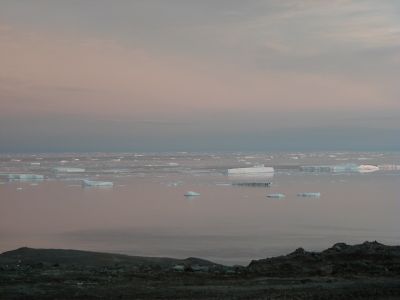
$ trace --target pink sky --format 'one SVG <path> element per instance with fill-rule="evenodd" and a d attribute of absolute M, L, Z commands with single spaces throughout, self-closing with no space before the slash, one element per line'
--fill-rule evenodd
<path fill-rule="evenodd" d="M 55 116 L 76 116 L 81 119 L 104 120 L 175 122 L 197 121 L 201 129 L 213 130 L 209 122 L 219 120 L 214 124 L 218 129 L 239 127 L 245 122 L 248 130 L 270 128 L 331 125 L 341 124 L 335 116 L 375 115 L 385 118 L 400 111 L 399 92 L 397 81 L 400 67 L 400 57 L 395 50 L 400 48 L 400 24 L 391 10 L 390 1 L 380 5 L 373 2 L 336 1 L 323 5 L 314 2 L 290 1 L 285 5 L 277 1 L 270 1 L 260 8 L 255 0 L 247 6 L 238 3 L 212 4 L 210 8 L 189 1 L 177 11 L 173 0 L 168 6 L 165 2 L 152 1 L 147 4 L 135 1 L 117 6 L 107 15 L 107 2 L 96 8 L 90 5 L 90 1 L 78 4 L 55 4 L 42 0 L 37 7 L 9 2 L 0 9 L 0 117 L 20 120 L 36 118 L 44 119 Z M 292 123 L 282 122 L 288 115 Z M 107 16 L 106 23 L 102 22 L 103 13 Z M 240 119 L 236 125 L 231 118 Z"/>

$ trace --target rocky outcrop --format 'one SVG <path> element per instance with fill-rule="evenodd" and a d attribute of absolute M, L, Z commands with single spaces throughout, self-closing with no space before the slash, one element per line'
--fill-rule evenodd
<path fill-rule="evenodd" d="M 375 242 L 366 242 L 356 245 L 348 245 L 344 243 L 337 243 L 330 248 L 321 252 L 309 252 L 299 248 L 288 255 L 252 261 L 246 269 L 251 273 L 263 274 L 267 276 L 288 277 L 315 276 L 389 276 L 400 275 L 400 246 L 388 246 Z"/>

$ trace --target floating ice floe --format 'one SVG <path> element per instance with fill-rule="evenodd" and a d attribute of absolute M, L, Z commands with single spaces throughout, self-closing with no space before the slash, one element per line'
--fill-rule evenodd
<path fill-rule="evenodd" d="M 85 169 L 83 168 L 66 167 L 57 167 L 53 169 L 55 170 L 54 171 L 61 173 L 81 173 L 85 172 Z"/>
<path fill-rule="evenodd" d="M 267 197 L 270 198 L 276 198 L 281 199 L 279 198 L 284 198 L 286 197 L 285 194 L 279 193 L 274 193 L 272 194 L 268 194 Z"/>
<path fill-rule="evenodd" d="M 41 163 L 39 162 L 31 162 L 30 165 L 35 166 L 40 166 Z"/>
<path fill-rule="evenodd" d="M 8 179 L 12 181 L 12 180 L 29 181 L 39 181 L 44 180 L 44 176 L 43 175 L 33 174 L 8 174 Z"/>
<path fill-rule="evenodd" d="M 235 182 L 231 184 L 234 186 L 238 186 L 255 187 L 269 187 L 271 186 L 271 182 Z"/>
<path fill-rule="evenodd" d="M 378 166 L 370 165 L 361 165 L 358 167 L 358 171 L 361 173 L 367 173 L 374 172 L 379 170 L 379 167 Z"/>
<path fill-rule="evenodd" d="M 365 173 L 374 172 L 379 170 L 379 167 L 372 165 L 365 165 L 347 164 L 344 164 L 340 165 L 326 165 L 308 166 L 304 166 L 300 167 L 302 171 L 309 172 L 322 172 L 343 173 Z"/>
<path fill-rule="evenodd" d="M 273 174 L 274 172 L 274 168 L 272 167 L 266 167 L 263 165 L 261 165 L 259 166 L 250 167 L 246 168 L 236 168 L 228 169 L 227 172 L 228 175 L 243 175 L 262 174 Z"/>
<path fill-rule="evenodd" d="M 189 197 L 196 196 L 200 196 L 200 193 L 198 193 L 193 191 L 189 191 L 185 193 L 184 196 Z"/>
<path fill-rule="evenodd" d="M 320 192 L 306 192 L 304 193 L 298 193 L 297 196 L 300 197 L 309 197 L 318 198 L 322 195 L 321 194 Z"/>
<path fill-rule="evenodd" d="M 82 185 L 88 187 L 113 187 L 113 182 L 104 181 L 100 181 L 86 180 L 86 179 L 82 181 Z"/>

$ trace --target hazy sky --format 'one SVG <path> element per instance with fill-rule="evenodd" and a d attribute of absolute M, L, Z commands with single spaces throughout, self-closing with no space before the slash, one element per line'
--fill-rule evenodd
<path fill-rule="evenodd" d="M 329 0 L 324 1 L 258 0 L 67 0 L 0 0 L 0 152 L 102 151 L 239 150 L 324 150 L 328 149 L 387 150 L 400 150 L 400 0 L 363 1 Z"/>

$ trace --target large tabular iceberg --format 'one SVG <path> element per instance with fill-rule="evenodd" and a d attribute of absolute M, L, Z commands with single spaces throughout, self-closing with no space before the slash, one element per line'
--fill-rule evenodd
<path fill-rule="evenodd" d="M 228 169 L 227 172 L 228 175 L 251 175 L 256 174 L 254 175 L 261 174 L 269 174 L 274 173 L 274 168 L 272 167 L 266 167 L 263 165 L 259 166 L 257 166 L 245 168 L 236 168 Z"/>

